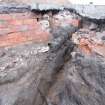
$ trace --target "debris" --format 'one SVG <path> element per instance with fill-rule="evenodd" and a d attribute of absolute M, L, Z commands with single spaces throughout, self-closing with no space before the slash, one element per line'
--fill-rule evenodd
<path fill-rule="evenodd" d="M 42 47 L 39 47 L 37 53 L 44 53 L 49 51 L 49 47 L 48 46 L 44 47 L 46 46 Z"/>
<path fill-rule="evenodd" d="M 75 14 L 70 12 L 71 11 L 65 10 L 62 11 L 52 17 L 55 19 L 55 24 L 56 24 L 63 27 L 67 25 L 74 25 L 76 27 L 80 27 L 81 22 L 79 21 L 81 21 L 80 17 Z"/>
<path fill-rule="evenodd" d="M 91 30 L 87 30 L 83 29 L 81 30 L 80 28 L 80 31 L 79 31 L 75 33 L 74 33 L 72 38 L 73 42 L 80 46 L 80 48 L 82 48 L 85 53 L 92 54 L 90 53 L 94 52 L 104 57 L 105 57 L 105 53 L 104 48 L 105 50 L 105 44 L 104 40 L 101 39 L 104 37 L 104 34 L 105 36 L 104 32 L 93 32 L 92 34 Z"/>

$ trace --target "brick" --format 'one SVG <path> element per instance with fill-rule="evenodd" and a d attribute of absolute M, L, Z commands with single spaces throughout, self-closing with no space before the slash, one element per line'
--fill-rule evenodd
<path fill-rule="evenodd" d="M 9 15 L 13 18 L 11 19 L 24 19 L 35 18 L 35 17 L 31 12 L 27 12 L 25 13 L 12 13 Z"/>
<path fill-rule="evenodd" d="M 39 30 L 35 31 L 37 30 L 34 30 L 30 31 L 24 32 L 23 36 L 24 34 L 25 38 L 26 36 L 28 40 L 33 40 L 37 42 L 44 42 L 48 40 L 49 38 L 49 33 L 48 32 L 40 31 L 42 30 L 37 31 Z"/>
<path fill-rule="evenodd" d="M 23 22 L 23 24 L 31 24 L 32 25 L 37 24 L 37 20 L 35 19 L 24 19 Z"/>
<path fill-rule="evenodd" d="M 15 26 L 19 25 L 23 25 L 23 20 L 21 19 L 22 20 L 14 19 L 10 19 L 12 20 L 8 20 L 8 24 L 11 25 L 15 25 Z"/>
<path fill-rule="evenodd" d="M 7 35 L 4 36 L 0 38 L 0 46 L 7 46 L 11 45 L 18 44 L 25 41 L 25 37 L 22 36 L 21 32 L 17 32 L 19 33 L 14 33 Z"/>
<path fill-rule="evenodd" d="M 29 30 L 28 28 L 30 28 L 26 25 L 19 25 L 21 26 L 17 26 L 11 27 L 11 31 L 16 32 L 23 32 Z"/>
<path fill-rule="evenodd" d="M 38 24 L 38 23 L 36 19 L 32 19 L 30 18 L 28 19 L 15 19 L 9 20 L 7 21 L 9 25 L 15 25 L 13 26 L 24 25 L 31 25 Z"/>
<path fill-rule="evenodd" d="M 0 14 L 0 20 L 5 20 L 18 19 L 26 19 L 31 18 L 33 18 L 31 19 L 36 18 L 36 14 L 35 16 L 34 14 L 30 12 L 25 12 L 27 13 L 16 13 L 4 14 Z"/>
<path fill-rule="evenodd" d="M 12 30 L 8 28 L 2 28 L 4 29 L 0 29 L 0 35 L 4 35 L 9 33 L 13 31 Z"/>
<path fill-rule="evenodd" d="M 33 14 L 23 13 L 13 13 L 9 14 L 4 14 L 0 15 L 0 47 L 7 46 L 9 46 L 22 43 L 31 41 L 38 42 L 44 42 L 48 41 L 49 37 L 49 33 L 45 31 L 42 30 L 40 25 L 37 21 L 34 15 Z"/>
<path fill-rule="evenodd" d="M 0 28 L 6 28 L 8 25 L 7 21 L 3 20 L 0 20 Z"/>
<path fill-rule="evenodd" d="M 3 28 L 0 29 L 0 35 L 5 35 L 11 33 L 19 32 L 23 31 L 27 31 L 29 29 L 27 27 L 21 26 L 23 27 L 17 26 L 19 27 L 14 26 L 16 27 Z"/>
<path fill-rule="evenodd" d="M 12 18 L 10 14 L 0 14 L 0 20 L 11 20 Z"/>
<path fill-rule="evenodd" d="M 20 32 L 8 34 L 9 35 L 0 36 L 0 47 L 7 46 L 9 46 L 22 43 L 31 41 L 38 42 L 44 42 L 48 41 L 49 37 L 49 33 L 42 31 L 38 31 L 38 32 L 35 30 L 31 30 L 33 31 Z"/>
<path fill-rule="evenodd" d="M 0 35 L 5 35 L 11 33 L 19 32 L 23 32 L 32 30 L 36 30 L 38 28 L 37 24 L 36 26 L 30 25 L 21 25 L 19 26 L 15 26 L 7 28 L 0 28 Z"/>

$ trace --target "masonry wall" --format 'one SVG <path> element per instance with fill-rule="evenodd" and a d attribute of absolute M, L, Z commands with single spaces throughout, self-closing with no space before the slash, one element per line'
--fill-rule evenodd
<path fill-rule="evenodd" d="M 40 42 L 44 42 L 48 40 L 48 33 L 43 30 L 42 30 L 40 25 L 37 21 L 36 16 L 30 12 L 25 12 L 27 13 L 16 13 L 4 14 L 0 14 L 0 47 L 3 46 L 13 45 L 16 44 L 25 42 L 30 41 Z"/>

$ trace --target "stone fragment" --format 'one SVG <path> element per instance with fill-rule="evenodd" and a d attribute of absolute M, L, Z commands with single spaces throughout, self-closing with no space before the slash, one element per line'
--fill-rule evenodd
<path fill-rule="evenodd" d="M 97 32 L 93 33 L 89 30 L 82 29 L 82 30 L 77 32 L 73 34 L 72 38 L 73 42 L 80 46 L 80 47 L 85 53 L 90 54 L 93 52 L 94 52 L 104 57 L 105 57 L 105 53 L 104 48 L 105 50 L 105 43 L 103 39 L 102 41 L 102 37 L 104 37 L 104 32 Z"/>

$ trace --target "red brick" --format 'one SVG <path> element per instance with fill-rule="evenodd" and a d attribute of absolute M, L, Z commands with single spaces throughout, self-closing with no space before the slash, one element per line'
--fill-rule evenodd
<path fill-rule="evenodd" d="M 0 15 L 0 36 L 1 34 L 0 39 L 0 47 L 5 46 L 13 45 L 18 44 L 25 42 L 31 41 L 40 42 L 44 42 L 48 41 L 49 37 L 49 33 L 44 31 L 43 32 L 39 23 L 38 23 L 34 16 L 30 16 L 33 14 L 29 14 L 29 15 L 26 13 L 20 14 L 22 13 L 18 13 L 14 14 L 14 13 L 12 14 L 4 14 Z"/>
<path fill-rule="evenodd" d="M 0 14 L 0 20 L 5 20 L 18 19 L 25 19 L 32 18 L 32 19 L 37 17 L 32 13 L 31 12 L 27 12 L 25 13 L 16 13 L 4 14 Z"/>
<path fill-rule="evenodd" d="M 25 42 L 33 41 L 36 42 L 44 42 L 48 41 L 49 37 L 49 33 L 42 31 L 38 31 L 38 32 L 35 30 L 31 31 L 29 31 L 23 32 L 13 33 L 6 35 L 0 36 L 0 47 L 13 45 L 18 44 Z"/>
<path fill-rule="evenodd" d="M 8 28 L 2 28 L 4 29 L 0 29 L 0 35 L 4 35 L 9 33 L 13 31 Z"/>
<path fill-rule="evenodd" d="M 35 17 L 31 12 L 28 12 L 24 13 L 12 13 L 9 15 L 13 18 L 11 19 L 26 19 L 31 18 L 35 18 Z"/>
<path fill-rule="evenodd" d="M 31 30 L 39 30 L 37 29 L 42 27 L 38 24 L 30 24 L 26 25 L 22 24 L 24 25 L 11 25 L 9 26 L 8 24 L 8 27 L 1 28 L 0 26 L 0 35 L 2 35 L 16 32 L 23 32 Z"/>
<path fill-rule="evenodd" d="M 10 14 L 0 14 L 0 20 L 11 20 L 12 18 Z"/>
<path fill-rule="evenodd" d="M 7 21 L 3 20 L 0 20 L 0 28 L 6 28 L 8 25 Z"/>
<path fill-rule="evenodd" d="M 0 35 L 5 35 L 11 33 L 19 32 L 23 31 L 22 27 L 18 27 L 20 26 L 16 27 L 3 28 L 0 29 Z M 27 28 L 26 32 L 28 30 Z"/>
<path fill-rule="evenodd" d="M 23 22 L 23 24 L 31 24 L 32 25 L 37 24 L 37 20 L 35 19 L 24 19 Z"/>
<path fill-rule="evenodd" d="M 9 25 L 13 25 L 17 26 L 18 25 L 23 25 L 23 20 L 13 19 L 9 20 L 8 23 Z"/>
<path fill-rule="evenodd" d="M 31 25 L 38 24 L 37 20 L 36 19 L 32 19 L 31 18 L 27 19 L 12 19 L 7 21 L 9 25 L 13 25 L 15 26 L 22 25 Z"/>
<path fill-rule="evenodd" d="M 23 33 L 24 36 L 29 40 L 33 40 L 37 42 L 43 42 L 48 40 L 49 38 L 49 33 L 39 30 L 40 31 L 36 30 L 31 30 L 33 31 L 28 31 Z"/>
<path fill-rule="evenodd" d="M 11 28 L 11 32 L 22 32 L 30 30 L 30 26 L 28 25 L 21 25 L 19 26 L 14 26 L 9 28 Z M 34 27 L 33 28 L 34 30 Z"/>

